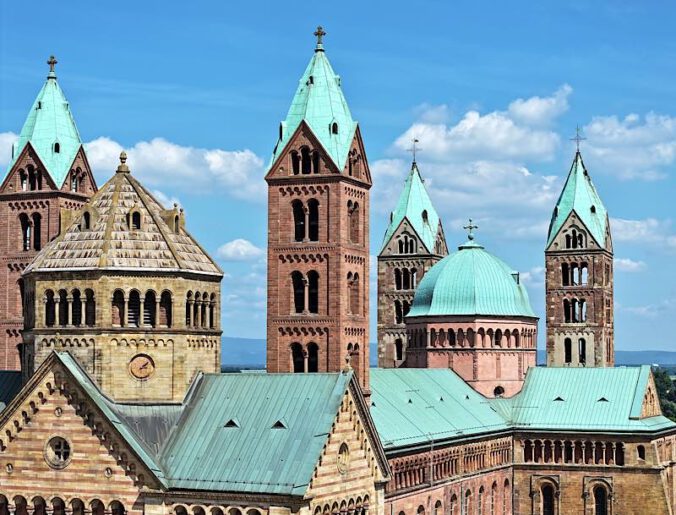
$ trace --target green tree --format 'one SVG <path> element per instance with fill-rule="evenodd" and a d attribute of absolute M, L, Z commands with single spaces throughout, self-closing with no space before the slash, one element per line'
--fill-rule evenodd
<path fill-rule="evenodd" d="M 663 414 L 673 421 L 676 421 L 676 388 L 667 370 L 659 367 L 654 367 L 653 371 L 655 383 Z"/>

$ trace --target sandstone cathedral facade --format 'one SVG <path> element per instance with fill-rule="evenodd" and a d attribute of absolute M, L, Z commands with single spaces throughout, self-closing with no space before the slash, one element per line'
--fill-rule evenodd
<path fill-rule="evenodd" d="M 378 253 L 378 368 L 369 367 L 369 193 L 372 183 L 363 135 L 348 106 L 341 81 L 327 58 L 320 26 L 314 51 L 279 130 L 268 170 L 268 252 L 267 373 L 220 374 L 221 269 L 189 232 L 184 211 L 161 205 L 135 176 L 124 152 L 106 184 L 97 187 L 69 105 L 58 84 L 52 57 L 49 75 L 29 113 L 0 191 L 0 218 L 5 226 L 0 252 L 7 265 L 0 279 L 3 288 L 0 390 L 0 515 L 165 515 L 568 515 L 672 514 L 676 506 L 676 425 L 662 415 L 650 367 L 614 367 L 612 239 L 607 213 L 578 151 L 553 214 L 545 247 L 547 367 L 536 367 L 537 320 L 518 272 L 482 246 L 470 219 L 467 241 L 449 246 L 415 158 Z"/>

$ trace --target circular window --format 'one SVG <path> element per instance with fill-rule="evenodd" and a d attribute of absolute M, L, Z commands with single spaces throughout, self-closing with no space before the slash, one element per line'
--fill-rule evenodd
<path fill-rule="evenodd" d="M 45 459 L 51 467 L 59 469 L 65 468 L 70 462 L 72 454 L 69 442 L 64 438 L 56 436 L 51 438 L 47 443 L 44 453 L 45 453 Z"/>
<path fill-rule="evenodd" d="M 346 443 L 342 443 L 339 449 L 338 453 L 337 462 L 337 466 L 340 473 L 343 474 L 347 473 L 349 465 L 349 448 Z"/>

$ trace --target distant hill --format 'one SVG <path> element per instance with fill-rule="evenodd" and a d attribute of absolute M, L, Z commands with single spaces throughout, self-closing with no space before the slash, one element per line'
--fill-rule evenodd
<path fill-rule="evenodd" d="M 222 364 L 227 367 L 244 368 L 260 368 L 265 366 L 265 353 L 266 341 L 262 339 L 252 339 L 232 337 L 222 337 Z M 616 365 L 625 365 L 658 364 L 662 366 L 676 366 L 676 352 L 664 351 L 646 350 L 644 351 L 616 351 Z M 376 344 L 371 342 L 371 365 L 375 366 L 377 362 Z M 546 360 L 545 350 L 538 350 L 538 364 L 544 364 Z"/>

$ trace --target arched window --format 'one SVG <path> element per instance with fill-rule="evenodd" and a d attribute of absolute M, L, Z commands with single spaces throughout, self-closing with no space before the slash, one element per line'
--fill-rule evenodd
<path fill-rule="evenodd" d="M 96 309 L 94 292 L 90 289 L 85 289 L 85 325 L 91 327 L 95 325 L 96 321 Z"/>
<path fill-rule="evenodd" d="M 137 290 L 132 290 L 129 295 L 128 306 L 128 314 L 127 321 L 129 326 L 139 327 L 141 321 L 140 316 L 141 316 L 140 309 L 140 294 Z"/>
<path fill-rule="evenodd" d="M 441 501 L 437 500 L 434 506 L 434 515 L 443 515 L 443 506 Z"/>
<path fill-rule="evenodd" d="M 21 213 L 19 216 L 19 220 L 21 229 L 22 239 L 22 247 L 21 247 L 23 251 L 29 251 L 31 248 L 31 231 L 30 222 L 27 214 Z"/>
<path fill-rule="evenodd" d="M 403 317 L 404 316 L 405 318 L 408 314 L 410 310 L 410 302 L 406 300 L 404 300 L 402 304 Z"/>
<path fill-rule="evenodd" d="M 555 493 L 554 489 L 552 485 L 547 483 L 542 486 L 541 491 L 542 515 L 555 515 Z"/>
<path fill-rule="evenodd" d="M 72 311 L 72 315 L 71 325 L 76 326 L 82 325 L 82 311 L 83 305 L 80 290 L 76 289 L 71 292 L 72 297 L 72 301 L 71 307 Z"/>
<path fill-rule="evenodd" d="M 490 515 L 497 515 L 497 502 L 498 492 L 497 494 L 498 487 L 497 482 L 494 481 L 491 487 L 490 510 Z"/>
<path fill-rule="evenodd" d="M 308 372 L 313 373 L 318 372 L 318 364 L 319 360 L 318 353 L 318 346 L 315 342 L 310 342 L 307 347 L 308 361 Z"/>
<path fill-rule="evenodd" d="M 516 348 L 520 348 L 521 345 L 520 336 L 517 330 L 516 329 L 512 331 L 512 338 L 514 343 L 514 347 Z"/>
<path fill-rule="evenodd" d="M 124 293 L 120 290 L 116 290 L 113 295 L 112 304 L 112 326 L 122 326 L 127 325 L 124 323 L 125 319 L 125 306 Z"/>
<path fill-rule="evenodd" d="M 645 461 L 646 457 L 645 446 L 641 445 L 638 445 L 637 448 L 637 457 L 640 461 L 641 460 Z"/>
<path fill-rule="evenodd" d="M 28 189 L 28 177 L 27 173 L 23 170 L 20 170 L 19 174 L 20 180 L 20 185 L 21 191 L 27 191 Z"/>
<path fill-rule="evenodd" d="M 481 486 L 478 493 L 477 504 L 477 515 L 484 515 L 483 507 L 484 499 L 484 488 L 485 487 Z"/>
<path fill-rule="evenodd" d="M 208 308 L 208 295 L 205 291 L 202 295 L 202 301 L 200 304 L 200 320 L 201 324 L 200 324 L 202 328 L 207 328 L 208 326 L 207 314 Z"/>
<path fill-rule="evenodd" d="M 395 313 L 395 323 L 398 324 L 402 324 L 403 322 L 403 313 L 401 301 L 397 300 L 394 301 Z"/>
<path fill-rule="evenodd" d="M 56 142 L 54 144 L 54 153 L 60 153 L 60 143 Z"/>
<path fill-rule="evenodd" d="M 331 133 L 334 134 L 338 134 L 338 124 L 335 122 L 334 121 L 331 125 Z"/>
<path fill-rule="evenodd" d="M 403 359 L 403 343 L 401 338 L 397 338 L 395 341 L 395 360 L 400 361 L 404 360 Z"/>
<path fill-rule="evenodd" d="M 316 150 L 312 152 L 312 172 L 317 175 L 320 171 L 320 158 L 319 154 Z"/>
<path fill-rule="evenodd" d="M 77 192 L 78 190 L 78 178 L 74 171 L 71 176 L 71 183 L 70 187 L 72 192 Z"/>
<path fill-rule="evenodd" d="M 216 294 L 212 293 L 209 300 L 209 328 L 213 329 L 217 327 L 217 323 L 215 318 L 217 314 L 216 305 Z"/>
<path fill-rule="evenodd" d="M 45 327 L 54 327 L 56 315 L 55 311 L 55 307 L 54 292 L 51 290 L 47 290 L 45 293 Z"/>
<path fill-rule="evenodd" d="M 156 299 L 156 295 L 154 291 L 150 290 L 145 293 L 143 308 L 143 325 L 152 327 L 156 327 L 156 316 L 157 312 Z"/>
<path fill-rule="evenodd" d="M 565 338 L 564 343 L 564 362 L 569 365 L 572 361 L 572 342 L 571 338 Z"/>
<path fill-rule="evenodd" d="M 511 505 L 511 497 L 510 484 L 509 479 L 505 479 L 502 499 L 503 503 L 502 510 L 502 515 L 508 515 L 508 501 Z"/>
<path fill-rule="evenodd" d="M 427 210 L 423 210 L 422 213 L 422 218 L 424 223 L 429 223 L 428 216 L 428 212 Z"/>
<path fill-rule="evenodd" d="M 141 216 L 140 212 L 136 211 L 134 211 L 131 215 L 131 229 L 134 230 L 140 230 L 141 228 Z"/>
<path fill-rule="evenodd" d="M 401 290 L 402 288 L 402 273 L 401 269 L 395 267 L 394 272 L 394 277 L 395 289 L 397 290 Z"/>
<path fill-rule="evenodd" d="M 474 515 L 473 512 L 472 494 L 471 490 L 466 490 L 464 498 L 463 515 Z"/>
<path fill-rule="evenodd" d="M 420 504 L 416 512 L 417 514 L 418 515 L 423 515 L 425 514 L 425 510 L 423 506 L 421 505 Z"/>
<path fill-rule="evenodd" d="M 348 203 L 349 233 L 349 238 L 350 242 L 355 243 L 360 243 L 360 207 L 358 202 L 354 202 L 353 205 L 350 200 Z"/>
<path fill-rule="evenodd" d="M 569 286 L 570 284 L 570 276 L 569 265 L 566 263 L 562 263 L 561 267 L 562 285 L 565 286 Z"/>
<path fill-rule="evenodd" d="M 33 225 L 33 249 L 37 251 L 41 250 L 41 216 L 39 213 L 35 213 L 32 215 Z"/>
<path fill-rule="evenodd" d="M 300 200 L 294 200 L 292 203 L 292 208 L 294 223 L 294 239 L 296 242 L 300 242 L 304 241 L 306 233 L 305 218 L 305 212 L 303 204 Z"/>
<path fill-rule="evenodd" d="M 495 331 L 494 345 L 497 347 L 501 347 L 502 345 L 502 331 L 499 329 Z"/>
<path fill-rule="evenodd" d="M 587 307 L 586 302 L 584 299 L 580 299 L 582 300 L 579 300 L 579 316 L 578 318 L 579 322 L 585 322 L 587 317 Z"/>
<path fill-rule="evenodd" d="M 83 215 L 83 224 L 82 226 L 84 230 L 90 230 L 91 228 L 91 216 L 89 212 L 85 212 Z"/>
<path fill-rule="evenodd" d="M 409 269 L 405 268 L 402 271 L 402 289 L 405 290 L 409 290 L 411 286 L 410 281 L 410 273 Z"/>
<path fill-rule="evenodd" d="M 319 204 L 318 200 L 314 199 L 310 199 L 307 204 L 308 208 L 308 220 L 309 218 L 308 236 L 310 241 L 319 241 Z"/>
<path fill-rule="evenodd" d="M 185 323 L 186 327 L 191 327 L 193 324 L 192 315 L 192 311 L 193 295 L 191 291 L 188 291 L 186 295 L 185 314 Z"/>
<path fill-rule="evenodd" d="M 360 313 L 360 289 L 359 274 L 355 272 L 354 276 L 352 273 L 348 273 L 348 309 L 350 314 L 357 315 Z"/>
<path fill-rule="evenodd" d="M 450 346 L 455 346 L 457 342 L 456 341 L 456 335 L 454 330 L 453 329 L 449 329 L 448 332 L 448 342 Z"/>
<path fill-rule="evenodd" d="M 410 271 L 411 289 L 415 289 L 417 286 L 417 269 L 413 268 Z"/>
<path fill-rule="evenodd" d="M 319 313 L 319 273 L 315 271 L 311 271 L 307 273 L 308 283 L 308 312 L 315 314 Z"/>
<path fill-rule="evenodd" d="M 58 323 L 60 326 L 64 326 L 68 325 L 68 303 L 67 298 L 68 298 L 66 290 L 59 290 L 59 296 Z"/>
<path fill-rule="evenodd" d="M 179 216 L 175 216 L 174 219 L 174 233 L 178 234 L 180 231 L 180 225 Z"/>
<path fill-rule="evenodd" d="M 291 346 L 291 353 L 293 372 L 296 373 L 302 373 L 305 371 L 304 366 L 305 359 L 302 347 L 300 343 L 293 343 Z"/>
<path fill-rule="evenodd" d="M 589 284 L 588 283 L 588 264 L 586 263 L 582 263 L 580 267 L 580 284 L 585 285 Z"/>
<path fill-rule="evenodd" d="M 579 281 L 578 265 L 576 264 L 571 264 L 569 268 L 570 268 L 570 281 L 572 285 L 578 285 L 579 283 L 578 279 Z"/>
<path fill-rule="evenodd" d="M 292 169 L 294 175 L 298 175 L 300 172 L 300 159 L 299 155 L 297 151 L 292 151 L 291 153 Z"/>
<path fill-rule="evenodd" d="M 571 312 L 571 304 L 569 299 L 563 299 L 564 321 L 565 323 L 569 323 L 572 321 Z"/>
<path fill-rule="evenodd" d="M 594 506 L 595 508 L 594 515 L 608 515 L 608 496 L 606 488 L 602 486 L 596 486 L 593 491 L 594 501 Z"/>
<path fill-rule="evenodd" d="M 160 299 L 159 325 L 163 327 L 172 327 L 172 300 L 171 293 L 166 290 L 162 292 Z"/>
<path fill-rule="evenodd" d="M 586 341 L 583 337 L 578 340 L 578 353 L 579 357 L 578 359 L 580 364 L 584 365 L 586 362 Z"/>
<path fill-rule="evenodd" d="M 456 493 L 451 496 L 450 503 L 450 515 L 458 515 L 459 511 L 458 500 Z"/>
<path fill-rule="evenodd" d="M 293 312 L 299 314 L 304 312 L 305 308 L 305 279 L 302 273 L 298 271 L 294 271 L 291 275 L 293 291 Z"/>
<path fill-rule="evenodd" d="M 302 174 L 311 174 L 311 167 L 312 163 L 311 162 L 310 150 L 307 146 L 301 147 L 301 168 Z"/>
<path fill-rule="evenodd" d="M 125 515 L 126 512 L 124 506 L 121 502 L 117 501 L 113 501 L 110 505 L 110 507 L 111 515 Z"/>

